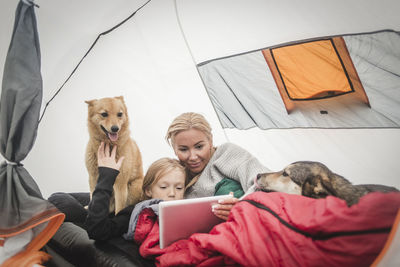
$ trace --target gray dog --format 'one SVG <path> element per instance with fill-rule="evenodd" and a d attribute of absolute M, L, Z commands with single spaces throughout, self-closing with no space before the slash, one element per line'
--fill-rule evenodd
<path fill-rule="evenodd" d="M 278 172 L 258 174 L 255 182 L 256 186 L 256 190 L 260 190 L 268 192 L 275 191 L 307 196 L 313 198 L 324 198 L 329 195 L 338 197 L 346 201 L 347 205 L 350 206 L 357 203 L 361 197 L 368 193 L 377 191 L 382 192 L 389 192 L 398 191 L 396 188 L 387 186 L 374 184 L 356 185 L 351 184 L 347 179 L 330 171 L 324 164 L 318 162 L 304 161 L 300 161 L 291 164 L 282 170 Z"/>

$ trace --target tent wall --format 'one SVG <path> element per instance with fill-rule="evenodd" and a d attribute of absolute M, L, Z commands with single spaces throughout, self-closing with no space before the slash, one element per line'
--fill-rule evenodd
<path fill-rule="evenodd" d="M 369 31 L 391 28 L 399 31 L 400 20 L 396 13 L 400 6 L 399 1 L 337 1 L 333 2 L 307 1 L 307 5 L 290 1 L 229 1 L 225 0 L 211 1 L 177 0 L 177 9 L 181 24 L 191 51 L 187 47 L 176 16 L 174 0 L 153 0 L 129 21 L 113 32 L 103 37 L 83 62 L 75 74 L 49 106 L 40 124 L 37 140 L 28 158 L 23 163 L 37 182 L 45 197 L 55 191 L 88 191 L 88 178 L 84 163 L 84 156 L 88 135 L 86 126 L 87 108 L 84 100 L 110 96 L 124 96 L 128 105 L 132 135 L 142 151 L 145 171 L 154 160 L 164 156 L 174 156 L 172 150 L 164 140 L 166 129 L 173 118 L 182 112 L 191 111 L 200 112 L 208 118 L 213 128 L 215 145 L 228 141 L 234 142 L 248 149 L 272 170 L 278 170 L 294 160 L 317 160 L 356 183 L 381 183 L 400 187 L 400 181 L 397 177 L 400 167 L 396 162 L 400 155 L 400 133 L 398 129 L 369 130 L 261 130 L 256 128 L 246 131 L 233 129 L 223 130 L 215 113 L 195 66 L 198 63 L 215 58 L 249 51 L 285 42 L 327 35 Z M 99 33 L 109 29 L 127 17 L 146 1 L 117 0 L 112 2 L 104 0 L 92 1 L 38 1 L 37 17 L 42 54 L 42 72 L 44 84 L 44 104 L 48 101 L 68 76 Z M 0 72 L 2 76 L 4 59 L 9 43 L 16 1 L 6 0 L 1 9 Z"/>

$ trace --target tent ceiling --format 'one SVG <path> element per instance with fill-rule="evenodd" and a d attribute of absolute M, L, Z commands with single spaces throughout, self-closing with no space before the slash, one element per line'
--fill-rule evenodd
<path fill-rule="evenodd" d="M 325 1 L 313 0 L 303 1 L 281 0 L 239 0 L 235 1 L 225 0 L 214 1 L 210 0 L 177 0 L 178 8 L 182 26 L 197 63 L 212 59 L 288 42 L 310 38 L 351 33 L 367 32 L 385 29 L 400 30 L 400 17 L 397 12 L 400 8 L 400 1 L 396 0 L 377 1 L 373 0 L 347 0 Z"/>

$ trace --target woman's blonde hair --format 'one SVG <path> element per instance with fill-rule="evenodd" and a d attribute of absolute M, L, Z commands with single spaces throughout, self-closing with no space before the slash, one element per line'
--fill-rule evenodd
<path fill-rule="evenodd" d="M 177 134 L 183 131 L 188 130 L 193 128 L 199 130 L 205 134 L 208 139 L 212 142 L 212 130 L 207 120 L 200 114 L 192 112 L 187 112 L 189 113 L 184 113 L 175 118 L 170 125 L 167 131 L 166 137 L 165 137 L 168 143 L 173 146 L 174 144 L 174 139 Z"/>
<path fill-rule="evenodd" d="M 175 169 L 181 170 L 184 174 L 186 174 L 185 169 L 180 163 L 178 160 L 170 158 L 165 157 L 158 160 L 157 160 L 151 164 L 146 173 L 143 180 L 142 189 L 142 200 L 150 199 L 151 198 L 146 195 L 146 190 L 150 189 L 151 187 L 157 183 L 160 178 L 171 171 Z M 185 178 L 185 182 L 186 184 L 186 180 Z"/>

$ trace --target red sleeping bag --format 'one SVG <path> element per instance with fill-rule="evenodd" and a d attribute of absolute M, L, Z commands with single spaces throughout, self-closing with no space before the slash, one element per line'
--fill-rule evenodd
<path fill-rule="evenodd" d="M 371 193 L 361 198 L 358 204 L 348 207 L 345 201 L 330 196 L 325 199 L 315 199 L 282 193 L 272 193 L 256 192 L 246 197 L 244 201 L 237 203 L 232 210 L 227 222 L 215 226 L 208 234 L 194 233 L 189 239 L 177 241 L 164 249 L 159 249 L 159 233 L 157 218 L 151 209 L 145 209 L 140 215 L 135 231 L 134 240 L 140 244 L 140 252 L 143 257 L 150 258 L 155 258 L 158 266 L 196 265 L 205 266 L 338 266 L 369 266 L 377 256 L 383 247 L 400 206 L 400 193 Z"/>

